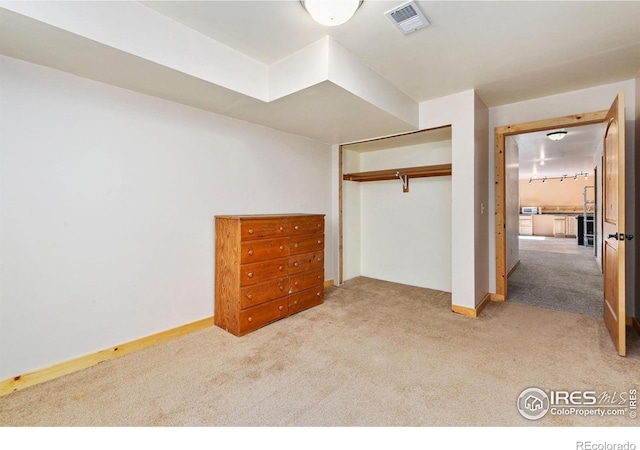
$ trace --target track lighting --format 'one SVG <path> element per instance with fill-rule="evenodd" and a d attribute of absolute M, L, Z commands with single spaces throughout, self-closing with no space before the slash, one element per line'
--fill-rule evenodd
<path fill-rule="evenodd" d="M 546 176 L 541 179 L 542 182 L 545 183 L 549 180 L 558 180 L 561 182 L 559 183 L 564 183 L 565 179 L 569 178 L 570 176 L 566 174 L 563 175 L 558 177 L 550 177 Z M 575 173 L 572 180 L 576 181 L 578 180 L 578 176 L 584 176 L 585 180 L 588 180 L 588 173 L 584 172 L 579 172 L 581 173 Z M 531 176 L 527 184 L 532 184 L 533 181 L 537 181 L 539 179 L 532 177 Z"/>

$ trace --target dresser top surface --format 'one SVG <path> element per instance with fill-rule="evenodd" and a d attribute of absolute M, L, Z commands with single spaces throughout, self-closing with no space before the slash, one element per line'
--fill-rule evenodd
<path fill-rule="evenodd" d="M 296 213 L 292 214 L 267 214 L 245 215 L 216 215 L 215 218 L 227 219 L 246 220 L 250 220 L 263 219 L 267 220 L 272 219 L 285 219 L 293 217 L 324 217 L 326 214 L 315 214 Z"/>

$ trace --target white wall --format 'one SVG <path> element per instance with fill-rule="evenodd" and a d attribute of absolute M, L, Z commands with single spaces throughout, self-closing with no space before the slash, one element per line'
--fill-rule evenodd
<path fill-rule="evenodd" d="M 325 247 L 325 255 L 330 256 L 332 261 L 330 266 L 325 265 L 325 279 L 333 280 L 335 286 L 340 284 L 340 204 L 339 200 L 341 186 L 340 173 L 340 145 L 331 145 L 331 152 L 332 156 L 331 161 L 331 202 L 331 241 L 333 245 Z M 326 217 L 325 224 L 325 234 L 330 235 L 327 230 L 328 222 Z M 328 267 L 333 268 L 329 273 Z"/>
<path fill-rule="evenodd" d="M 0 284 L 0 379 L 5 379 L 207 317 L 213 315 L 214 269 L 214 214 L 229 214 L 306 212 L 327 214 L 327 223 L 336 228 L 332 213 L 332 149 L 329 145 L 154 98 L 5 57 L 0 57 Z M 327 233 L 326 274 L 332 276 L 333 233 Z"/>
<path fill-rule="evenodd" d="M 349 239 L 344 241 L 348 246 L 345 256 L 345 279 L 360 275 L 405 284 L 451 292 L 451 176 L 410 179 L 408 193 L 403 193 L 401 180 L 369 182 L 343 182 L 347 192 L 345 215 L 347 226 L 345 230 Z M 345 173 L 351 172 L 353 167 L 359 167 L 359 171 L 366 171 L 451 163 L 451 140 L 360 153 L 346 151 Z M 355 221 L 359 221 L 359 229 L 354 228 Z"/>
<path fill-rule="evenodd" d="M 489 242 L 487 237 L 492 231 L 489 227 L 489 157 L 489 110 L 480 97 L 474 91 L 474 178 L 473 182 L 474 190 L 474 242 L 475 264 L 474 272 L 475 278 L 475 305 L 482 301 L 489 292 L 489 267 L 486 263 L 489 252 Z"/>
<path fill-rule="evenodd" d="M 505 174 L 506 188 L 507 195 L 505 205 L 507 221 L 506 227 L 507 274 L 511 271 L 519 261 L 519 213 L 520 209 L 519 192 L 519 149 L 515 140 L 510 135 L 506 140 L 505 162 L 506 168 Z"/>
<path fill-rule="evenodd" d="M 342 185 L 343 238 L 343 281 L 362 275 L 361 268 L 361 182 L 341 181 Z M 361 171 L 360 166 L 360 154 L 351 150 L 343 149 L 343 173 L 352 173 Z"/>
<path fill-rule="evenodd" d="M 487 116 L 486 108 L 476 98 L 476 93 L 472 90 L 420 103 L 420 128 L 425 129 L 448 125 L 452 125 L 452 292 L 452 304 L 467 308 L 474 308 L 488 292 L 488 280 L 482 276 L 489 259 L 489 247 L 478 240 L 477 234 L 483 226 L 487 232 L 480 238 L 484 240 L 489 232 L 487 210 L 481 215 L 481 207 L 478 200 L 484 197 L 489 200 L 488 179 L 485 162 L 476 153 L 476 123 L 482 123 L 482 118 L 476 121 L 476 109 Z M 477 261 L 482 261 L 482 267 L 477 267 Z M 478 273 L 481 279 L 476 280 Z M 478 152 L 484 151 L 479 147 Z"/>
<path fill-rule="evenodd" d="M 634 154 L 635 126 L 636 109 L 634 99 L 636 95 L 634 80 L 624 81 L 522 102 L 490 108 L 490 122 L 489 147 L 494 148 L 495 127 L 569 115 L 609 109 L 618 92 L 624 92 L 626 97 L 626 125 L 627 199 L 635 198 L 635 194 Z M 636 308 L 632 301 L 635 297 L 635 245 L 632 241 L 627 247 L 627 314 L 632 316 Z M 495 234 L 490 232 L 490 290 L 495 293 Z M 627 229 L 631 230 L 635 229 L 635 202 L 629 201 L 627 205 Z M 495 179 L 495 162 L 493 150 L 490 154 L 490 163 L 491 179 Z M 491 206 L 491 228 L 495 229 L 495 202 Z M 490 184 L 491 199 L 495 198 L 494 184 Z"/>
<path fill-rule="evenodd" d="M 603 269 L 602 262 L 603 234 L 603 216 L 602 212 L 604 207 L 603 190 L 603 170 L 602 161 L 604 146 L 604 132 L 602 137 L 593 150 L 594 154 L 593 163 L 596 169 L 597 175 L 594 181 L 596 188 L 596 208 L 595 219 L 596 233 L 594 247 L 593 249 L 596 256 L 596 261 L 601 271 Z"/>

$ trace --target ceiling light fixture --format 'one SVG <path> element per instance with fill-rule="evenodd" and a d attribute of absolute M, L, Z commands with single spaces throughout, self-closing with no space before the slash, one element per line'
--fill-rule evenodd
<path fill-rule="evenodd" d="M 547 134 L 547 136 L 550 140 L 557 141 L 558 141 L 564 138 L 568 132 L 563 130 L 558 130 L 560 131 L 554 131 Z"/>
<path fill-rule="evenodd" d="M 335 26 L 340 25 L 348 21 L 363 2 L 363 0 L 299 0 L 303 6 L 315 21 L 324 26 Z"/>

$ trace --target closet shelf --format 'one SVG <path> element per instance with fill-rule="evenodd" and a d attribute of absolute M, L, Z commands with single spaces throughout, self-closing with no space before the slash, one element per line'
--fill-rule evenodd
<path fill-rule="evenodd" d="M 440 165 L 436 165 L 413 167 L 408 168 L 388 169 L 375 171 L 348 173 L 343 175 L 343 180 L 360 182 L 392 180 L 396 179 L 400 176 L 406 176 L 409 178 L 416 178 L 438 176 L 444 176 L 451 175 L 452 171 L 452 164 L 442 164 Z"/>
<path fill-rule="evenodd" d="M 360 182 L 381 181 L 399 179 L 403 182 L 403 191 L 408 193 L 408 180 L 412 178 L 417 178 L 452 175 L 452 164 L 442 164 L 440 165 L 420 166 L 407 168 L 389 169 L 363 172 L 349 173 L 343 175 L 343 180 Z"/>

